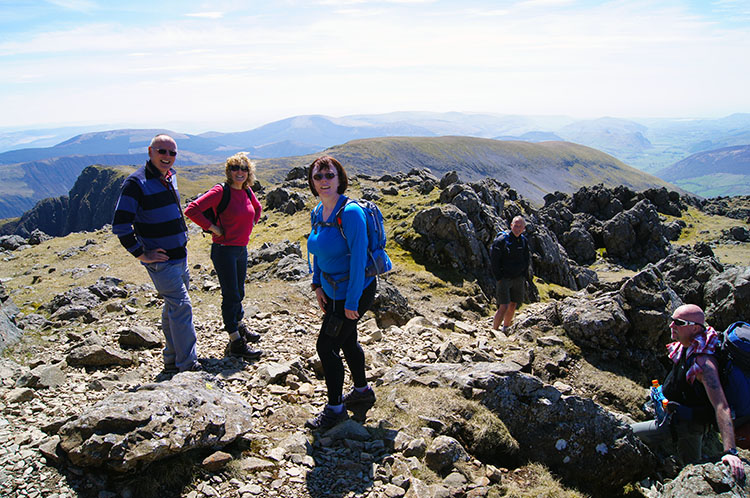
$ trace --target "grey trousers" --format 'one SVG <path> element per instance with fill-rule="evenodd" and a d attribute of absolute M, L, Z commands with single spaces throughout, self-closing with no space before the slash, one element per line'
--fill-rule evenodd
<path fill-rule="evenodd" d="M 675 430 L 677 437 L 676 445 L 679 456 L 685 464 L 696 462 L 702 459 L 701 451 L 703 440 L 709 425 L 702 423 L 690 421 L 678 421 Z M 649 446 L 661 446 L 672 441 L 672 431 L 667 423 L 659 427 L 654 419 L 650 421 L 642 422 L 630 425 L 633 432 Z M 744 416 L 734 421 L 735 428 L 740 427 L 746 423 L 750 422 L 750 416 Z"/>
<path fill-rule="evenodd" d="M 676 445 L 678 453 L 684 464 L 693 463 L 701 460 L 702 456 L 701 451 L 703 439 L 707 426 L 703 423 L 679 421 L 676 426 L 675 430 L 677 437 Z M 631 428 L 635 434 L 649 446 L 662 446 L 672 441 L 672 431 L 668 422 L 659 426 L 655 420 L 650 421 L 642 422 L 631 425 Z"/>

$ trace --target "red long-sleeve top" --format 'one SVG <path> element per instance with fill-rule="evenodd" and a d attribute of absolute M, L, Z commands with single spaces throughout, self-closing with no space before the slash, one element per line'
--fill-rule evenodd
<path fill-rule="evenodd" d="M 250 197 L 241 189 L 230 188 L 230 200 L 225 210 L 219 215 L 219 219 L 216 224 L 225 232 L 222 236 L 212 235 L 213 242 L 224 245 L 237 246 L 247 246 L 253 228 L 260 218 L 262 207 L 252 190 L 248 188 Z M 196 200 L 189 203 L 184 214 L 203 229 L 207 231 L 212 224 L 203 214 L 203 210 L 210 208 L 216 209 L 222 197 L 222 190 L 223 186 L 220 184 L 215 186 Z"/>

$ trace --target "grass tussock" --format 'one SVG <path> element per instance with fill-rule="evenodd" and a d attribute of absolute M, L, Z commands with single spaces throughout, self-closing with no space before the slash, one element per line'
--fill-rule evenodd
<path fill-rule="evenodd" d="M 549 283 L 537 277 L 534 277 L 534 283 L 539 293 L 540 301 L 545 302 L 554 299 L 563 299 L 566 297 L 572 296 L 577 292 L 554 283 Z"/>
<path fill-rule="evenodd" d="M 643 413 L 641 407 L 646 400 L 648 386 L 646 380 L 641 384 L 629 378 L 622 372 L 615 372 L 596 367 L 582 358 L 578 363 L 578 367 L 575 371 L 574 378 L 565 380 L 565 382 L 578 386 L 580 393 L 603 405 L 613 408 L 618 411 L 628 413 L 633 417 Z M 610 368 L 614 365 L 609 364 Z"/>
<path fill-rule="evenodd" d="M 746 222 L 722 216 L 711 215 L 700 211 L 691 205 L 681 218 L 688 226 L 683 229 L 679 239 L 672 244 L 679 245 L 692 245 L 699 242 L 711 243 L 713 252 L 722 264 L 729 264 L 746 266 L 750 258 L 750 244 L 731 244 L 716 242 L 721 236 L 724 231 L 736 226 L 743 226 L 750 228 Z M 667 217 L 669 221 L 677 218 Z"/>
<path fill-rule="evenodd" d="M 413 437 L 422 437 L 421 427 L 430 426 L 430 420 L 438 420 L 444 428 L 441 432 L 458 440 L 471 453 L 481 460 L 491 463 L 512 463 L 520 447 L 500 418 L 476 401 L 465 399 L 454 390 L 447 388 L 431 388 L 420 386 L 395 386 L 385 393 L 387 402 L 378 404 L 374 410 L 375 418 L 389 420 Z"/>
<path fill-rule="evenodd" d="M 492 492 L 489 496 L 493 498 L 497 497 L 516 498 L 587 498 L 588 495 L 583 494 L 577 491 L 566 488 L 554 477 L 543 464 L 533 463 L 517 469 L 509 474 L 507 479 L 504 479 L 500 491 L 493 495 Z"/>

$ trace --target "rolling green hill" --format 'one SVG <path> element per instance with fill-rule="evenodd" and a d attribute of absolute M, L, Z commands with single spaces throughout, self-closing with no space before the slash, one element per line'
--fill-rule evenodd
<path fill-rule="evenodd" d="M 601 183 L 609 187 L 625 185 L 637 190 L 655 187 L 675 188 L 663 180 L 626 165 L 608 154 L 588 147 L 566 142 L 548 142 L 534 143 L 515 141 L 502 141 L 470 137 L 447 136 L 443 137 L 389 137 L 357 140 L 327 149 L 324 153 L 336 157 L 350 170 L 375 176 L 418 168 L 429 168 L 435 176 L 440 177 L 447 172 L 455 170 L 463 181 L 474 181 L 488 176 L 507 183 L 532 202 L 541 203 L 544 195 L 556 191 L 572 193 L 582 186 Z M 258 160 L 259 177 L 279 181 L 293 166 L 308 166 L 317 155 L 308 155 L 289 158 Z"/>
<path fill-rule="evenodd" d="M 719 196 L 746 195 L 750 190 L 750 145 L 741 145 L 700 152 L 678 162 L 673 165 L 658 172 L 659 176 L 684 188 L 705 197 Z"/>

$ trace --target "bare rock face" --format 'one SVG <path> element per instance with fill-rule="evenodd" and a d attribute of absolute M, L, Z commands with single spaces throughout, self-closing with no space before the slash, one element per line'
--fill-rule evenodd
<path fill-rule="evenodd" d="M 20 376 L 16 382 L 16 387 L 25 387 L 39 389 L 59 386 L 65 383 L 66 376 L 61 367 L 64 363 L 59 364 L 46 364 L 40 365 Z"/>
<path fill-rule="evenodd" d="M 624 282 L 620 289 L 621 294 L 625 300 L 625 313 L 631 325 L 631 346 L 651 348 L 657 350 L 670 341 L 670 334 L 668 326 L 669 319 L 673 311 L 682 303 L 677 294 L 666 284 L 662 275 L 657 269 L 649 265 L 649 266 Z"/>
<path fill-rule="evenodd" d="M 59 428 L 60 448 L 75 465 L 87 467 L 104 467 L 117 472 L 127 472 L 154 461 L 199 448 L 222 448 L 251 429 L 253 408 L 238 395 L 223 390 L 212 376 L 198 372 L 184 372 L 167 382 L 148 384 L 133 392 L 116 393 L 68 420 Z"/>
<path fill-rule="evenodd" d="M 401 293 L 396 286 L 390 283 L 384 278 L 379 278 L 377 293 L 371 309 L 380 328 L 386 328 L 391 325 L 396 325 L 400 326 L 404 325 L 411 319 L 418 315 L 416 310 L 410 306 L 409 301 Z"/>
<path fill-rule="evenodd" d="M 572 483 L 599 496 L 609 496 L 628 482 L 633 482 L 653 467 L 653 456 L 646 446 L 635 436 L 627 425 L 592 400 L 576 396 L 564 396 L 555 388 L 530 375 L 521 373 L 498 378 L 493 389 L 487 391 L 482 402 L 503 420 L 513 437 L 517 440 L 522 453 L 535 460 L 542 462 L 567 482 Z"/>
<path fill-rule="evenodd" d="M 623 347 L 623 339 L 631 327 L 624 310 L 624 303 L 622 298 L 619 294 L 609 295 L 605 294 L 594 299 L 567 298 L 559 306 L 559 312 L 563 326 L 567 334 L 575 341 L 586 347 L 590 347 L 610 349 L 618 349 Z"/>
<path fill-rule="evenodd" d="M 543 463 L 565 480 L 600 496 L 609 496 L 625 484 L 637 480 L 653 467 L 653 454 L 632 432 L 629 426 L 592 400 L 577 396 L 564 396 L 554 387 L 533 376 L 520 372 L 521 366 L 511 362 L 478 363 L 432 364 L 403 363 L 389 370 L 381 380 L 386 384 L 427 385 L 433 387 L 450 387 L 475 397 L 502 420 L 510 434 L 517 442 L 518 456 Z M 507 454 L 508 448 L 497 446 L 495 454 Z M 589 476 L 598 476 L 593 481 Z M 445 468 L 436 464 L 435 468 Z"/>
<path fill-rule="evenodd" d="M 604 224 L 602 233 L 605 247 L 609 256 L 630 263 L 655 263 L 666 256 L 669 243 L 666 237 L 665 230 L 660 221 L 658 212 L 648 200 L 642 200 L 631 209 L 620 213 Z"/>
<path fill-rule="evenodd" d="M 738 267 L 729 268 L 712 278 L 704 287 L 704 299 L 706 303 L 706 314 L 708 322 L 717 329 L 724 329 L 733 322 L 741 320 L 747 321 L 750 316 L 750 266 Z"/>
<path fill-rule="evenodd" d="M 4 302 L 0 302 L 0 352 L 8 346 L 18 341 L 22 335 L 22 331 L 17 327 L 13 318 L 16 313 L 10 308 L 13 308 L 12 303 L 8 298 Z"/>
<path fill-rule="evenodd" d="M 746 481 L 741 485 L 737 483 L 731 475 L 729 468 L 722 463 L 707 463 L 698 465 L 687 465 L 676 478 L 665 485 L 660 494 L 656 495 L 662 498 L 695 498 L 708 496 L 723 497 L 746 497 L 750 492 L 750 482 Z M 746 474 L 750 471 L 750 467 L 745 465 Z"/>
<path fill-rule="evenodd" d="M 279 187 L 267 193 L 266 197 L 267 207 L 268 210 L 276 209 L 290 215 L 295 213 L 304 209 L 306 200 L 308 196 L 284 187 Z"/>
<path fill-rule="evenodd" d="M 675 291 L 685 303 L 695 304 L 705 309 L 704 294 L 704 288 L 706 283 L 724 270 L 708 245 L 704 247 L 685 248 L 677 246 L 673 248 L 672 253 L 654 265 L 662 273 L 665 283 Z"/>

